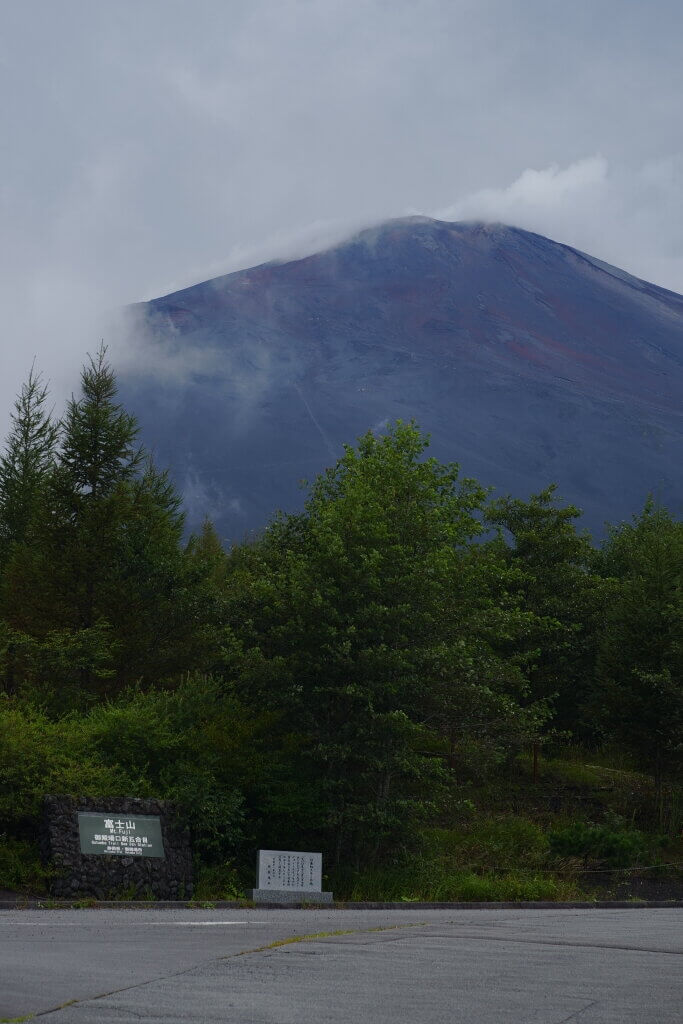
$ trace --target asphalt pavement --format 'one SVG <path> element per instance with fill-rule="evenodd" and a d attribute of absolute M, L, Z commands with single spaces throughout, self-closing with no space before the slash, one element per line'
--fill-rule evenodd
<path fill-rule="evenodd" d="M 54 1024 L 119 1024 L 123 1022 L 229 1022 L 233 1024 L 404 1024 L 651 1024 L 681 1024 L 683 1003 L 683 915 L 680 909 L 408 910 L 13 910 L 0 912 L 0 1020 L 36 1015 Z"/>

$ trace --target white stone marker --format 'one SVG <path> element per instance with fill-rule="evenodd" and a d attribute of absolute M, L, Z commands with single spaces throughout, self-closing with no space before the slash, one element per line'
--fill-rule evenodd
<path fill-rule="evenodd" d="M 256 902 L 289 903 L 309 902 L 314 903 L 332 903 L 333 896 L 331 892 L 322 892 L 322 854 L 307 852 L 258 850 L 257 871 L 258 887 L 249 892 L 249 898 Z"/>

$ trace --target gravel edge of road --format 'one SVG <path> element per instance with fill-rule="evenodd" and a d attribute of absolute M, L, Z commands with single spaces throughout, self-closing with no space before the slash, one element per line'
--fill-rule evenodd
<path fill-rule="evenodd" d="M 312 901 L 284 904 L 260 902 L 252 903 L 241 901 L 98 901 L 89 899 L 66 901 L 18 897 L 14 900 L 0 900 L 0 911 L 15 910 L 113 910 L 247 910 L 256 909 L 279 910 L 399 910 L 506 910 L 619 909 L 683 909 L 683 900 L 633 900 L 625 901 L 611 900 L 554 902 L 550 901 L 464 902 L 337 902 L 330 904 L 320 904 Z"/>

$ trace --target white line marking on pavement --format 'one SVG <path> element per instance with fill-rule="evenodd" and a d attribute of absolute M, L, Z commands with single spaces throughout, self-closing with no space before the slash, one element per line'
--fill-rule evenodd
<path fill-rule="evenodd" d="M 137 926 L 190 926 L 194 927 L 201 926 L 224 926 L 247 925 L 266 925 L 270 922 L 248 920 L 250 921 L 150 921 L 126 922 L 127 925 L 133 923 Z M 74 922 L 15 922 L 20 926 L 38 928 L 54 927 L 55 928 L 76 927 L 83 928 L 84 921 Z M 95 923 L 91 920 L 88 924 Z"/>
<path fill-rule="evenodd" d="M 204 926 L 219 926 L 242 925 L 250 925 L 252 924 L 265 925 L 269 923 L 264 921 L 181 921 L 161 922 L 146 922 L 151 925 L 166 926 L 187 926 L 191 927 Z"/>

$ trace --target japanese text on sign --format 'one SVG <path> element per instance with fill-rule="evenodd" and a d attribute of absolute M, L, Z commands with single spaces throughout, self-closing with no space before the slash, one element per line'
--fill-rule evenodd
<path fill-rule="evenodd" d="M 322 881 L 322 855 L 318 853 L 260 850 L 258 854 L 258 888 L 263 889 L 320 892 Z"/>
<path fill-rule="evenodd" d="M 79 812 L 78 819 L 81 853 L 138 857 L 164 857 L 160 818 L 155 816 L 134 816 L 118 817 L 88 812 Z"/>

